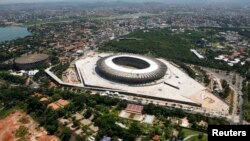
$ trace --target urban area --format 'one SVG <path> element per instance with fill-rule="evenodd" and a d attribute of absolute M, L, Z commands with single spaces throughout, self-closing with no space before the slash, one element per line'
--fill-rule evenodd
<path fill-rule="evenodd" d="M 148 2 L 114 1 L 87 2 L 52 2 L 30 3 L 0 3 L 0 141 L 143 141 L 208 141 L 207 133 L 208 125 L 246 125 L 250 123 L 250 2 L 230 2 L 212 3 L 193 2 L 188 3 Z"/>

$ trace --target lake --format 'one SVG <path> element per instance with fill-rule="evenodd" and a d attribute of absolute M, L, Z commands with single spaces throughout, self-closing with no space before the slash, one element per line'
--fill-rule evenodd
<path fill-rule="evenodd" d="M 26 29 L 28 28 L 24 27 L 10 26 L 9 26 L 5 27 L 0 27 L 0 42 L 9 40 L 13 40 L 14 39 L 26 37 L 27 36 L 32 34 Z"/>

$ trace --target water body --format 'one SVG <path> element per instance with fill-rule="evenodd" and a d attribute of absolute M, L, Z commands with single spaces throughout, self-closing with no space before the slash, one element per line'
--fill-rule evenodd
<path fill-rule="evenodd" d="M 5 41 L 13 40 L 19 38 L 23 38 L 29 35 L 31 35 L 31 34 L 27 29 L 26 27 L 9 26 L 8 26 L 6 27 L 0 27 L 0 42 Z"/>

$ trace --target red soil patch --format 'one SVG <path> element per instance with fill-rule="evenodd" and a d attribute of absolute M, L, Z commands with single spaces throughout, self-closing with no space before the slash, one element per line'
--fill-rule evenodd
<path fill-rule="evenodd" d="M 26 138 L 31 141 L 59 141 L 59 139 L 58 138 L 54 136 L 50 136 L 45 133 L 47 132 L 40 128 L 40 130 L 38 130 L 39 128 L 38 123 L 35 122 L 30 116 L 23 112 L 17 111 L 16 112 L 11 114 L 4 119 L 0 120 L 0 141 L 14 141 L 18 139 L 19 138 L 15 136 L 16 131 L 20 126 L 24 126 L 28 128 L 29 129 L 27 134 L 26 134 L 24 138 Z M 19 121 L 22 117 L 23 117 L 27 118 L 30 122 L 26 124 L 24 124 Z"/>
<path fill-rule="evenodd" d="M 40 137 L 39 140 L 40 141 L 58 141 L 58 139 L 52 136 L 46 135 L 44 135 Z"/>
<path fill-rule="evenodd" d="M 4 132 L 6 133 L 3 133 L 3 135 L 1 139 L 1 140 L 6 141 L 14 141 L 14 138 L 12 134 L 8 132 Z"/>

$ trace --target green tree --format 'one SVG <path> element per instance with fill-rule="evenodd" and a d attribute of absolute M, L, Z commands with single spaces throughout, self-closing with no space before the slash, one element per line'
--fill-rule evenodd
<path fill-rule="evenodd" d="M 132 133 L 135 135 L 138 136 L 142 134 L 142 128 L 139 123 L 135 122 L 133 122 L 130 126 L 129 131 L 127 132 Z"/>
<path fill-rule="evenodd" d="M 202 139 L 204 135 L 203 133 L 199 133 L 198 138 L 198 139 Z"/>
<path fill-rule="evenodd" d="M 166 139 L 168 139 L 172 137 L 173 133 L 173 128 L 170 127 L 165 129 L 165 134 L 164 134 Z"/>

